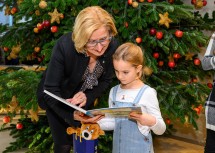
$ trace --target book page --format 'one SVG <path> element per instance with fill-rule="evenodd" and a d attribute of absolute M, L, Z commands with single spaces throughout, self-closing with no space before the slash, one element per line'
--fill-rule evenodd
<path fill-rule="evenodd" d="M 132 112 L 136 112 L 140 114 L 142 114 L 141 107 L 119 107 L 115 108 L 104 108 L 98 109 L 88 110 L 88 112 L 89 112 L 93 115 L 105 115 L 107 117 L 128 117 L 131 111 Z"/>

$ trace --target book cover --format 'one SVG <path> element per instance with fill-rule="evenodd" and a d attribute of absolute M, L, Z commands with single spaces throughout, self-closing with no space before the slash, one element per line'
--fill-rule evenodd
<path fill-rule="evenodd" d="M 93 117 L 93 115 L 89 112 L 73 104 L 66 101 L 66 99 L 64 99 L 56 95 L 55 95 L 52 93 L 46 90 L 44 90 L 45 93 L 52 97 L 65 104 L 83 113 L 91 117 Z"/>

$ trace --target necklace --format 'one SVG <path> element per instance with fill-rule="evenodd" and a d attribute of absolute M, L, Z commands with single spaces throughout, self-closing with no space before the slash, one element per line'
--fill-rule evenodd
<path fill-rule="evenodd" d="M 122 95 L 121 100 L 125 100 L 125 95 Z"/>

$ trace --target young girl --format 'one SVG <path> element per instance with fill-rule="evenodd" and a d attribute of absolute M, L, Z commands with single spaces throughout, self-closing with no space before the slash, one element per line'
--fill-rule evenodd
<path fill-rule="evenodd" d="M 142 114 L 131 112 L 129 118 L 111 118 L 106 117 L 97 122 L 103 130 L 114 130 L 113 139 L 113 148 L 112 153 L 153 153 L 153 146 L 151 133 L 151 129 L 155 134 L 160 135 L 164 133 L 166 129 L 166 126 L 162 117 L 161 114 L 157 97 L 156 91 L 152 88 L 145 84 L 141 79 L 144 73 L 146 73 L 147 68 L 142 64 L 144 63 L 143 52 L 140 47 L 134 44 L 130 43 L 126 43 L 118 47 L 118 48 L 113 55 L 113 62 L 116 76 L 120 82 L 120 84 L 112 88 L 109 95 L 109 107 L 116 107 L 137 106 L 141 106 L 142 110 Z"/>

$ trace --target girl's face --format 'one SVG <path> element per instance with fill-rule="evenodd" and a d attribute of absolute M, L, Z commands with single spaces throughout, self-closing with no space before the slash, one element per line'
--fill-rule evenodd
<path fill-rule="evenodd" d="M 98 57 L 104 54 L 104 53 L 108 47 L 109 44 L 111 40 L 111 37 L 107 28 L 106 27 L 102 27 L 97 30 L 95 30 L 92 34 L 85 47 L 86 47 L 87 52 L 89 56 Z"/>
<path fill-rule="evenodd" d="M 133 66 L 131 63 L 121 60 L 113 60 L 114 70 L 115 68 L 115 73 L 118 79 L 121 83 L 122 86 L 130 88 L 133 87 L 138 84 L 140 80 L 138 76 L 138 75 L 141 70 L 142 66 L 141 65 L 137 66 Z"/>

